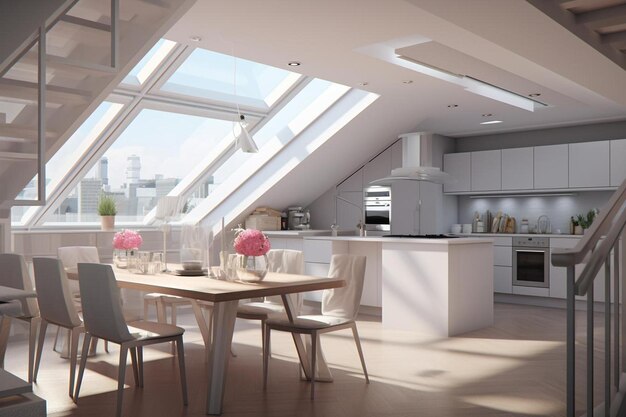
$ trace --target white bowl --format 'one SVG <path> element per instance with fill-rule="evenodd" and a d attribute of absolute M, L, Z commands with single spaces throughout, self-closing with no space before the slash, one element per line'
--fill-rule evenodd
<path fill-rule="evenodd" d="M 197 271 L 202 269 L 202 262 L 200 261 L 186 261 L 182 263 L 182 265 L 183 269 L 187 271 Z"/>
<path fill-rule="evenodd" d="M 461 225 L 459 224 L 453 224 L 451 228 L 451 233 L 453 234 L 457 234 L 461 233 Z"/>

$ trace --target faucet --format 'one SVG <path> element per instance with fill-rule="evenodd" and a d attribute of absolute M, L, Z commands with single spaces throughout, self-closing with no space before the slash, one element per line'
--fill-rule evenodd
<path fill-rule="evenodd" d="M 347 199 L 338 195 L 335 195 L 335 203 L 336 205 L 336 200 L 340 200 L 352 206 L 356 207 L 360 211 L 361 215 L 359 222 L 357 226 L 359 230 L 359 236 L 363 237 L 366 236 L 365 224 L 364 219 L 364 213 L 363 208 L 354 203 Z"/>

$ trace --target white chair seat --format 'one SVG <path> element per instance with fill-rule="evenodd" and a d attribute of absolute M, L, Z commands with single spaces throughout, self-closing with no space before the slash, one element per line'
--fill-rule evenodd
<path fill-rule="evenodd" d="M 272 314 L 284 314 L 285 312 L 284 306 L 280 305 L 270 302 L 249 302 L 238 306 L 237 311 L 237 316 L 243 315 L 268 316 Z"/>
<path fill-rule="evenodd" d="M 151 339 L 170 337 L 181 335 L 184 333 L 184 329 L 173 325 L 163 323 L 140 321 L 135 321 L 127 323 L 130 333 L 136 340 Z"/>
<path fill-rule="evenodd" d="M 312 329 L 322 329 L 341 325 L 352 322 L 353 320 L 348 318 L 323 315 L 302 315 L 304 316 L 299 316 L 294 319 L 294 323 L 292 323 L 286 318 L 271 317 L 267 320 L 267 324 L 273 326 Z"/>

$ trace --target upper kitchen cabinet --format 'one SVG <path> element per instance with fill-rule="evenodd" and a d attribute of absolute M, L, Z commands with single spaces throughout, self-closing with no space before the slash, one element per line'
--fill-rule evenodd
<path fill-rule="evenodd" d="M 363 191 L 363 167 L 356 172 L 341 183 L 337 187 L 337 191 L 341 193 L 342 192 Z"/>
<path fill-rule="evenodd" d="M 525 148 L 503 149 L 501 157 L 502 165 L 502 182 L 501 186 L 502 190 L 528 190 L 534 188 L 534 182 L 533 178 L 534 174 L 534 151 L 532 147 Z"/>
<path fill-rule="evenodd" d="M 567 144 L 555 145 L 534 147 L 534 189 L 553 189 L 568 188 L 569 184 L 569 169 L 568 164 L 569 156 L 569 148 Z"/>
<path fill-rule="evenodd" d="M 620 186 L 622 182 L 626 179 L 626 139 L 622 139 L 618 140 L 610 140 L 610 186 Z"/>
<path fill-rule="evenodd" d="M 392 160 L 392 152 L 390 147 L 369 162 L 363 167 L 363 186 L 367 187 L 371 181 L 383 178 L 389 176 L 391 172 Z"/>
<path fill-rule="evenodd" d="M 455 182 L 444 185 L 444 192 L 466 192 L 471 190 L 471 183 L 470 179 L 471 173 L 471 155 L 468 151 L 463 153 L 459 153 L 445 154 L 443 158 L 444 164 L 444 168 L 443 170 L 454 178 Z"/>
<path fill-rule="evenodd" d="M 502 181 L 501 150 L 491 150 L 487 151 L 471 152 L 471 191 L 496 191 L 501 190 Z"/>
<path fill-rule="evenodd" d="M 576 188 L 606 187 L 610 185 L 610 179 L 609 159 L 610 146 L 609 141 L 599 141 L 597 142 L 590 142 L 569 144 L 569 188 Z"/>

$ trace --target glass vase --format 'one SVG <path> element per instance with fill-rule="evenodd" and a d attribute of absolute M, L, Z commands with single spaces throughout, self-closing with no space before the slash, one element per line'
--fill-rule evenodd
<path fill-rule="evenodd" d="M 135 250 L 129 250 L 115 249 L 113 252 L 113 262 L 116 267 L 120 269 L 132 269 L 134 266 L 135 254 Z"/>
<path fill-rule="evenodd" d="M 254 282 L 262 281 L 265 277 L 268 271 L 268 266 L 269 264 L 267 255 L 260 256 L 243 256 L 237 270 L 237 276 L 241 281 Z"/>

